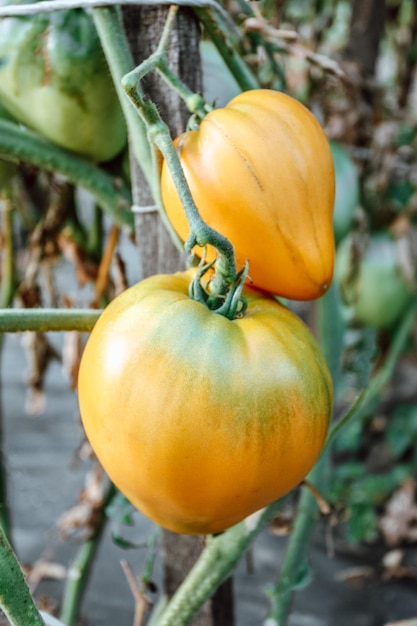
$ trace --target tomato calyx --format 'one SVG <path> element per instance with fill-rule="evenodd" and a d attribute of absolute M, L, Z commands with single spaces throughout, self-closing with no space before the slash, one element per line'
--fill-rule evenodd
<path fill-rule="evenodd" d="M 214 267 L 216 260 L 214 260 L 209 263 L 202 262 L 199 266 L 194 277 L 189 286 L 189 294 L 190 298 L 203 304 L 215 313 L 223 316 L 230 320 L 244 316 L 247 306 L 247 302 L 242 293 L 248 274 L 249 266 L 248 261 L 245 265 L 237 274 L 235 278 L 230 284 L 226 293 L 222 294 L 216 293 L 212 287 L 213 283 L 210 279 L 204 286 L 201 279 Z"/>

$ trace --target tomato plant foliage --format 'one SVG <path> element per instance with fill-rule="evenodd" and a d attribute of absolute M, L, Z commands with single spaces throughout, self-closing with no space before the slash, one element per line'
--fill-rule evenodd
<path fill-rule="evenodd" d="M 99 459 L 113 481 L 132 503 L 159 524 L 177 532 L 203 534 L 221 531 L 288 492 L 304 478 L 318 458 L 325 439 L 332 407 L 332 383 L 324 357 L 308 329 L 299 318 L 267 295 L 248 290 L 245 294 L 248 306 L 243 317 L 230 320 L 209 310 L 206 306 L 189 298 L 188 294 L 191 272 L 150 277 L 120 294 L 107 308 L 92 331 L 82 359 L 79 378 L 79 397 L 82 419 L 88 437 Z"/>

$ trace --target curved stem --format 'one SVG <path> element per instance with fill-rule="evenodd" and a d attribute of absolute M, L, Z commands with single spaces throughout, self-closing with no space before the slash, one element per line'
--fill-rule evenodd
<path fill-rule="evenodd" d="M 285 498 L 281 498 L 254 516 L 217 536 L 208 538 L 206 547 L 203 551 L 199 559 L 183 583 L 174 595 L 155 623 L 155 626 L 185 626 L 189 624 L 208 598 L 212 595 L 217 588 L 231 573 L 251 543 L 259 533 L 273 518 L 284 505 Z"/>
<path fill-rule="evenodd" d="M 233 247 L 225 237 L 207 225 L 202 219 L 194 202 L 176 150 L 172 142 L 168 128 L 161 118 L 156 107 L 153 103 L 142 98 L 141 94 L 138 90 L 138 83 L 150 66 L 145 65 L 145 71 L 143 66 L 140 66 L 125 76 L 122 81 L 122 85 L 143 119 L 148 129 L 149 140 L 158 147 L 166 161 L 168 167 L 174 180 L 176 187 L 190 226 L 190 235 L 185 245 L 186 250 L 191 250 L 196 245 L 203 247 L 209 244 L 216 248 L 220 256 L 216 264 L 216 273 L 211 285 L 214 294 L 221 296 L 225 294 L 237 276 L 235 259 Z"/>
<path fill-rule="evenodd" d="M 111 501 L 116 492 L 114 485 L 110 483 L 100 508 L 95 518 L 96 524 L 93 534 L 81 545 L 75 558 L 71 564 L 68 571 L 67 582 L 64 593 L 60 615 L 60 620 L 67 626 L 73 626 L 77 617 L 78 609 L 90 570 L 108 519 L 104 511 Z"/>
<path fill-rule="evenodd" d="M 355 402 L 349 409 L 345 415 L 332 428 L 327 438 L 326 446 L 329 446 L 335 437 L 348 422 L 361 416 L 364 411 L 368 409 L 370 403 L 376 400 L 391 377 L 399 356 L 406 346 L 412 328 L 415 322 L 417 314 L 417 299 L 414 299 L 396 331 L 384 362 L 380 369 L 373 375 L 367 388 L 360 393 Z"/>
<path fill-rule="evenodd" d="M 45 626 L 41 616 L 37 609 L 28 587 L 19 563 L 3 531 L 0 526 L 0 607 L 5 614 L 12 626 Z"/>
<path fill-rule="evenodd" d="M 304 581 L 308 580 L 309 566 L 307 555 L 313 532 L 319 517 L 318 504 L 310 490 L 303 488 L 299 500 L 297 512 L 291 533 L 285 557 L 281 569 L 278 581 L 271 594 L 271 609 L 264 626 L 285 626 L 290 612 L 293 597 L 294 589 L 302 585 Z M 307 479 L 321 492 L 329 472 L 329 458 L 327 454 L 315 466 Z"/>
<path fill-rule="evenodd" d="M 40 309 L 33 308 L 29 309 L 0 309 L 0 333 L 9 333 L 29 331 L 45 332 L 50 331 L 65 331 L 76 330 L 84 332 L 90 332 L 96 322 L 102 311 L 98 310 L 80 309 L 50 309 L 46 308 Z"/>
<path fill-rule="evenodd" d="M 96 165 L 51 143 L 27 129 L 23 129 L 14 123 L 4 120 L 0 120 L 0 151 L 15 158 L 50 171 L 62 174 L 71 182 L 89 191 L 103 210 L 110 214 L 115 223 L 121 226 L 127 225 L 133 228 L 133 215 L 130 210 L 131 199 L 129 190 Z"/>
<path fill-rule="evenodd" d="M 224 19 L 224 15 L 209 7 L 200 8 L 196 3 L 193 9 L 208 35 L 216 47 L 237 83 L 243 91 L 260 88 L 260 83 L 238 52 L 238 47 L 239 39 L 236 35 L 234 29 L 230 28 L 229 21 Z"/>

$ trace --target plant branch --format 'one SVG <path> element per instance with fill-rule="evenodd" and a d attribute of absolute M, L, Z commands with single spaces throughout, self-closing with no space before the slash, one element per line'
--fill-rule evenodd
<path fill-rule="evenodd" d="M 230 28 L 230 20 L 224 19 L 224 14 L 213 10 L 209 7 L 200 7 L 197 3 L 193 5 L 193 9 L 198 18 L 203 25 L 205 30 L 216 47 L 237 83 L 242 91 L 260 88 L 260 83 L 238 52 L 238 47 L 241 36 L 236 37 L 234 30 Z"/>
<path fill-rule="evenodd" d="M 12 626 L 45 626 L 41 616 L 37 609 L 28 587 L 19 563 L 10 545 L 2 528 L 0 528 L 0 607 L 5 614 Z"/>
<path fill-rule="evenodd" d="M 49 171 L 59 173 L 76 185 L 82 187 L 91 193 L 97 202 L 112 218 L 116 224 L 120 226 L 127 225 L 133 228 L 133 216 L 130 210 L 131 198 L 127 187 L 114 179 L 108 174 L 93 163 L 59 147 L 32 132 L 6 120 L 0 120 L 0 152 Z"/>
<path fill-rule="evenodd" d="M 231 573 L 246 550 L 259 533 L 273 518 L 283 506 L 285 498 L 281 498 L 253 516 L 217 536 L 207 537 L 207 545 L 197 562 L 183 583 L 171 599 L 156 621 L 155 626 L 187 626 L 198 612 L 205 602 Z"/>
<path fill-rule="evenodd" d="M 0 309 L 0 333 L 11 333 L 29 331 L 43 332 L 52 331 L 66 331 L 77 330 L 83 332 L 90 332 L 101 313 L 101 310 L 77 309 L 61 309 L 39 308 L 33 308 L 29 309 Z"/>
<path fill-rule="evenodd" d="M 216 248 L 220 256 L 216 263 L 216 273 L 212 283 L 213 294 L 223 296 L 237 276 L 233 246 L 225 237 L 207 225 L 202 219 L 192 197 L 176 150 L 172 142 L 168 127 L 161 118 L 154 103 L 143 98 L 140 86 L 140 81 L 148 71 L 155 66 L 146 62 L 123 77 L 122 84 L 124 89 L 141 116 L 148 130 L 149 141 L 159 148 L 173 177 L 176 187 L 190 226 L 190 235 L 185 245 L 186 250 L 191 251 L 195 245 L 203 247 L 210 244 Z"/>
<path fill-rule="evenodd" d="M 110 483 L 99 510 L 97 512 L 96 525 L 93 533 L 81 546 L 75 558 L 71 564 L 68 572 L 67 583 L 65 589 L 60 616 L 60 620 L 67 626 L 73 626 L 77 616 L 79 605 L 93 561 L 95 555 L 107 521 L 105 510 L 111 501 L 116 492 L 114 485 Z"/>
<path fill-rule="evenodd" d="M 416 321 L 417 311 L 417 299 L 415 299 L 410 306 L 393 337 L 393 339 L 384 362 L 378 371 L 372 376 L 368 387 L 361 392 L 354 403 L 340 421 L 333 427 L 328 436 L 326 446 L 329 446 L 345 425 L 353 419 L 360 417 L 368 408 L 370 404 L 378 398 L 384 388 L 391 378 L 399 356 L 406 346 L 411 330 Z"/>
<path fill-rule="evenodd" d="M 269 615 L 264 626 L 285 626 L 290 612 L 294 590 L 306 584 L 309 579 L 310 569 L 308 561 L 308 552 L 313 532 L 319 517 L 319 507 L 317 499 L 314 494 L 315 489 L 321 494 L 327 492 L 327 480 L 330 462 L 329 451 L 325 452 L 312 470 L 307 479 L 314 489 L 302 488 L 296 515 L 278 580 L 271 593 L 271 606 Z M 337 395 L 341 373 L 339 365 L 341 352 L 343 347 L 343 332 L 337 293 L 333 285 L 325 295 L 316 302 L 318 339 L 331 372 L 334 389 Z"/>
<path fill-rule="evenodd" d="M 14 292 L 15 288 L 14 257 L 12 214 L 13 209 L 10 199 L 5 192 L 2 197 L 0 195 L 0 211 L 2 215 L 1 225 L 2 241 L 1 283 L 0 290 L 0 306 L 6 308 L 10 306 L 13 300 Z"/>

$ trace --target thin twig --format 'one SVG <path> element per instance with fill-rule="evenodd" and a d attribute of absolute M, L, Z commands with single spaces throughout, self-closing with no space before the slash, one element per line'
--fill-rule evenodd
<path fill-rule="evenodd" d="M 139 587 L 130 566 L 126 560 L 121 560 L 121 565 L 135 601 L 135 610 L 133 626 L 143 626 L 145 615 L 151 603 L 149 599 L 143 591 Z"/>
<path fill-rule="evenodd" d="M 301 485 L 308 489 L 308 490 L 314 498 L 316 502 L 321 514 L 325 515 L 329 515 L 331 512 L 331 507 L 325 499 L 317 488 L 308 480 L 304 480 Z"/>
<path fill-rule="evenodd" d="M 114 252 L 118 242 L 120 230 L 117 226 L 113 225 L 110 230 L 106 246 L 100 262 L 97 278 L 94 291 L 95 293 L 95 306 L 98 306 L 108 283 L 110 270 Z"/>

